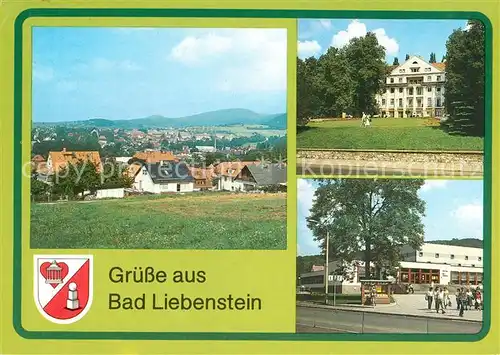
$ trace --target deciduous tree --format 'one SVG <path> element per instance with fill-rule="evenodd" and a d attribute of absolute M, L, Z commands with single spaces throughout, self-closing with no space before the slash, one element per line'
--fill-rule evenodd
<path fill-rule="evenodd" d="M 52 180 L 54 187 L 54 193 L 67 196 L 70 198 L 75 198 L 87 191 L 94 194 L 101 184 L 99 173 L 97 171 L 97 167 L 92 163 L 81 160 L 74 164 L 70 164 L 53 175 Z"/>
<path fill-rule="evenodd" d="M 320 242 L 324 251 L 326 231 L 330 236 L 329 257 L 335 260 L 348 263 L 361 259 L 365 262 L 365 270 L 371 270 L 371 266 L 375 266 L 379 273 L 382 268 L 392 269 L 400 259 L 400 248 L 406 244 L 418 249 L 424 242 L 424 231 L 421 219 L 425 214 L 425 202 L 419 197 L 418 192 L 423 185 L 423 179 L 324 179 L 318 181 L 320 185 L 315 193 L 315 199 L 308 222 L 308 226 L 313 232 L 315 239 Z M 364 275 L 368 278 L 373 275 Z"/>
<path fill-rule="evenodd" d="M 450 36 L 447 42 L 446 65 L 445 100 L 446 109 L 450 116 L 446 123 L 446 127 L 450 133 L 484 137 L 485 111 L 485 33 L 484 26 L 480 21 L 470 20 L 466 30 L 461 29 L 455 30 Z"/>

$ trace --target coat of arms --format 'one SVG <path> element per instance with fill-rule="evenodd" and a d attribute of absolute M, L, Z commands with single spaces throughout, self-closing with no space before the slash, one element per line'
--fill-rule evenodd
<path fill-rule="evenodd" d="M 40 313 L 47 319 L 55 323 L 62 324 L 68 324 L 76 322 L 84 316 L 88 311 L 92 303 L 93 281 L 93 267 L 92 256 L 66 255 L 34 255 L 34 292 L 35 302 Z"/>

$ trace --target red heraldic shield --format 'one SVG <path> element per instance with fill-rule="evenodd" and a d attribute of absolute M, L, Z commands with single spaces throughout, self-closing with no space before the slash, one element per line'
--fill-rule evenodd
<path fill-rule="evenodd" d="M 34 292 L 35 302 L 39 311 L 44 317 L 52 322 L 60 324 L 68 324 L 73 323 L 81 319 L 88 311 L 92 303 L 93 287 L 93 261 L 92 256 L 70 255 L 34 255 Z"/>

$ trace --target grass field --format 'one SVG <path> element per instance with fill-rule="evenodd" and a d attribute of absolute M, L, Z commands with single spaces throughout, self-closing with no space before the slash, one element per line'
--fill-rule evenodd
<path fill-rule="evenodd" d="M 449 135 L 438 127 L 434 126 L 427 126 L 429 119 L 405 118 L 374 118 L 370 127 L 360 127 L 360 120 L 310 122 L 305 130 L 297 134 L 297 148 L 338 149 L 386 149 L 409 150 L 447 150 L 482 151 L 484 147 L 484 142 L 482 138 Z"/>
<path fill-rule="evenodd" d="M 223 194 L 219 193 L 203 194 L 196 193 L 187 195 L 149 196 L 131 197 L 120 200 L 107 200 L 84 202 L 72 202 L 52 204 L 33 204 L 31 210 L 31 247 L 53 249 L 63 248 L 96 249 L 103 248 L 126 249 L 286 249 L 286 194 Z"/>
<path fill-rule="evenodd" d="M 230 132 L 238 136 L 244 136 L 249 137 L 256 133 L 266 137 L 275 136 L 283 136 L 286 134 L 286 130 L 267 129 L 267 127 L 262 125 L 235 125 L 233 126 L 227 126 L 221 127 L 217 130 Z"/>

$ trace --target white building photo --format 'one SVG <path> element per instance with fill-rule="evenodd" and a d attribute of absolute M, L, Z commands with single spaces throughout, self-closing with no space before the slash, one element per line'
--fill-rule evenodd
<path fill-rule="evenodd" d="M 446 63 L 429 63 L 417 56 L 412 56 L 402 64 L 393 68 L 387 77 L 385 91 L 376 97 L 380 110 L 380 116 L 385 117 L 442 117 L 444 113 L 444 94 L 445 74 Z"/>

